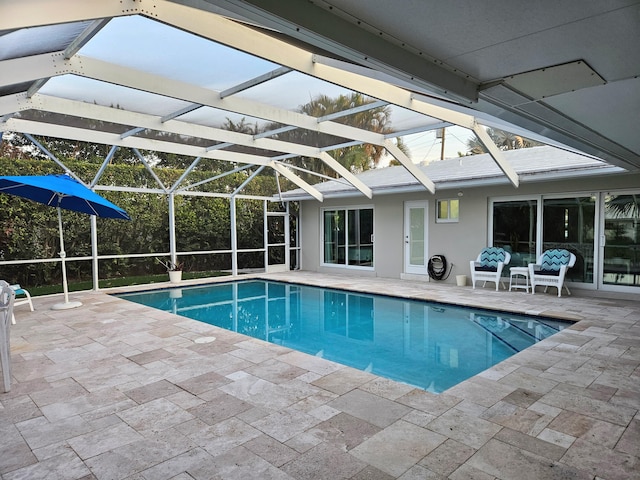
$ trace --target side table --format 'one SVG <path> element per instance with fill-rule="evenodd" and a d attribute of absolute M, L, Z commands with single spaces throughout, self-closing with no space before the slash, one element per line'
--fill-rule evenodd
<path fill-rule="evenodd" d="M 510 270 L 510 275 L 509 292 L 513 289 L 524 289 L 529 294 L 530 283 L 529 285 L 529 271 L 528 267 L 512 267 Z M 525 284 L 520 283 L 518 278 L 519 276 L 524 277 Z"/>

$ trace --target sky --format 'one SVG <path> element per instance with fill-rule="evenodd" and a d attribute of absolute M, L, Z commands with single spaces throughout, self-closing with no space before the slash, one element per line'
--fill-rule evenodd
<path fill-rule="evenodd" d="M 411 158 L 414 163 L 431 163 L 429 162 L 440 160 L 442 155 L 442 140 L 436 136 L 435 131 L 431 131 L 407 136 L 404 139 L 405 144 L 409 147 Z M 458 157 L 458 152 L 466 153 L 468 149 L 467 141 L 475 135 L 471 130 L 456 126 L 445 128 L 444 141 L 444 159 Z"/>

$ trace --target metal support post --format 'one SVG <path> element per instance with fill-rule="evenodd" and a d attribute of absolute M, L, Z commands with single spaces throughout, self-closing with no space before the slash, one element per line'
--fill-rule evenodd
<path fill-rule="evenodd" d="M 99 273 L 98 250 L 97 225 L 97 218 L 94 214 L 90 216 L 91 222 L 90 224 L 91 228 L 91 236 L 92 258 L 92 268 L 93 290 L 98 292 L 99 288 Z"/>
<path fill-rule="evenodd" d="M 231 233 L 232 262 L 232 275 L 237 277 L 238 271 L 237 239 L 236 220 L 236 201 L 235 197 L 230 197 L 230 211 Z"/>
<path fill-rule="evenodd" d="M 266 274 L 269 269 L 269 242 L 268 238 L 269 234 L 268 225 L 268 217 L 267 202 L 266 199 L 263 203 L 263 234 L 264 256 L 264 270 Z"/>
<path fill-rule="evenodd" d="M 173 264 L 177 264 L 176 243 L 175 218 L 175 199 L 173 193 L 169 193 L 168 195 L 169 237 L 170 260 Z"/>

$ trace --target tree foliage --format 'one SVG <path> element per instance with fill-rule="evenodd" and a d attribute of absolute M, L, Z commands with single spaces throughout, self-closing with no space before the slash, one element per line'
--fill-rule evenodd
<path fill-rule="evenodd" d="M 356 174 L 369 169 L 376 167 L 385 153 L 384 146 L 369 144 L 361 144 L 339 148 L 328 152 L 331 156 L 347 169 Z M 320 95 L 314 98 L 308 103 L 299 107 L 299 112 L 316 118 L 320 118 L 370 104 L 374 101 L 358 93 L 353 93 L 349 95 L 341 95 L 336 98 Z M 366 109 L 343 117 L 337 117 L 333 121 L 353 127 L 370 131 L 383 135 L 393 132 L 391 125 L 391 109 L 387 106 Z M 293 129 L 272 136 L 279 140 L 322 148 L 326 146 L 350 142 L 349 140 L 324 133 L 305 129 Z M 296 157 L 290 160 L 291 164 L 319 174 L 335 178 L 339 176 L 335 171 L 320 159 L 313 157 Z M 301 174 L 304 179 L 313 183 L 318 177 Z M 272 124 L 264 130 L 275 130 L 280 125 Z M 398 146 L 407 154 L 407 148 L 399 141 Z"/>
<path fill-rule="evenodd" d="M 504 151 L 525 148 L 529 148 L 542 145 L 542 143 L 508 132 L 497 129 L 487 128 L 487 133 L 499 149 Z M 477 137 L 474 136 L 467 141 L 468 150 L 467 155 L 473 155 L 487 153 L 487 151 L 484 146 Z"/>

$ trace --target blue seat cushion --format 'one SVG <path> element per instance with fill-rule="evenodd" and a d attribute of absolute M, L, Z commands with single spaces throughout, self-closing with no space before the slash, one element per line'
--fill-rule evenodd
<path fill-rule="evenodd" d="M 483 249 L 480 255 L 480 266 L 475 268 L 476 270 L 487 271 L 497 271 L 498 263 L 500 262 L 504 262 L 506 256 L 505 252 L 502 248 L 496 247 L 488 247 Z"/>
<path fill-rule="evenodd" d="M 561 249 L 552 249 L 544 252 L 542 258 L 540 265 L 541 269 L 538 273 L 545 275 L 558 275 L 561 268 L 561 266 L 569 264 L 571 256 L 567 250 Z"/>
<path fill-rule="evenodd" d="M 15 294 L 18 295 L 25 294 L 25 292 L 18 283 L 14 285 L 10 285 L 10 288 L 14 290 Z"/>

